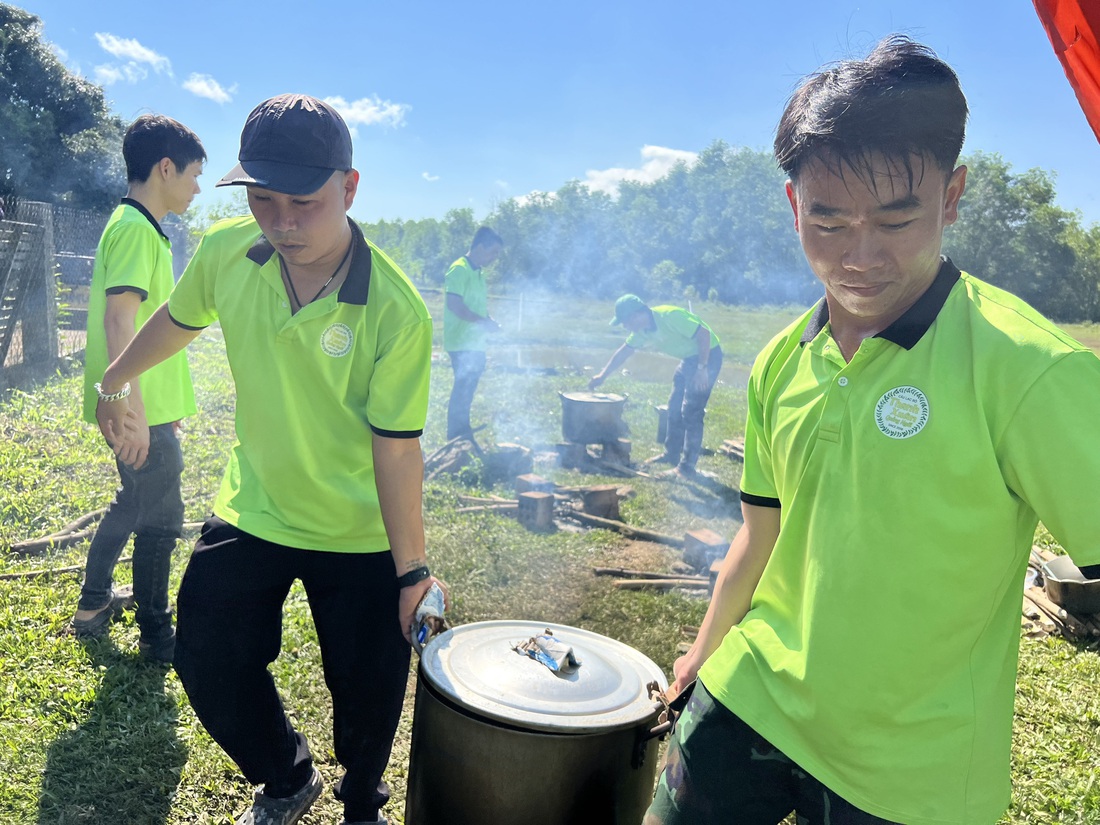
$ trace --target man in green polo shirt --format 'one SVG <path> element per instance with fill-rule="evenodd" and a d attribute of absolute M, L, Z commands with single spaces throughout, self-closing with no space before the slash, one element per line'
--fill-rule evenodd
<path fill-rule="evenodd" d="M 476 231 L 468 252 L 453 263 L 445 275 L 444 346 L 450 358 L 454 379 L 447 412 L 447 438 L 451 439 L 471 433 L 470 413 L 473 397 L 486 365 L 487 334 L 500 331 L 500 326 L 488 313 L 487 284 L 482 270 L 499 258 L 503 243 L 499 235 L 486 225 Z"/>
<path fill-rule="evenodd" d="M 589 389 L 595 389 L 638 349 L 658 351 L 681 360 L 674 373 L 672 390 L 667 406 L 668 414 L 664 453 L 649 460 L 674 465 L 669 474 L 685 477 L 694 477 L 702 445 L 705 408 L 722 365 L 723 355 L 717 335 L 697 316 L 683 308 L 665 305 L 650 307 L 637 295 L 627 293 L 617 300 L 611 326 L 622 325 L 631 333 L 606 364 L 589 382 Z"/>
<path fill-rule="evenodd" d="M 421 508 L 422 458 L 419 438 L 426 420 L 432 336 L 432 321 L 419 294 L 393 262 L 366 240 L 347 214 L 357 191 L 350 132 L 338 112 L 317 98 L 282 94 L 255 107 L 241 132 L 240 164 L 217 184 L 246 186 L 251 217 L 226 220 L 210 228 L 170 298 L 103 378 L 103 393 L 115 397 L 139 374 L 219 320 L 236 386 L 236 438 L 217 499 L 189 562 L 178 596 L 178 637 L 175 666 L 198 718 L 253 784 L 263 784 L 238 825 L 289 825 L 304 816 L 324 786 L 305 739 L 289 721 L 267 666 L 280 654 L 282 604 L 295 578 L 303 581 L 320 644 L 326 681 L 333 696 L 334 751 L 346 773 L 335 786 L 348 824 L 384 822 L 379 811 L 390 795 L 382 778 L 401 711 L 410 659 L 410 629 L 417 606 L 435 580 L 427 566 Z M 99 420 L 108 437 L 126 445 L 131 432 L 125 398 L 99 405 Z"/>
<path fill-rule="evenodd" d="M 79 638 L 106 634 L 111 620 L 131 598 L 124 588 L 113 589 L 113 572 L 125 544 L 133 534 L 133 596 L 140 633 L 139 654 L 156 662 L 172 662 L 174 639 L 168 595 L 171 555 L 181 534 L 184 511 L 179 484 L 183 466 L 177 431 L 182 419 L 196 412 L 186 355 L 180 352 L 143 374 L 129 398 L 137 432 L 130 448 L 116 455 L 121 484 L 91 543 L 82 590 L 71 628 Z M 129 191 L 109 219 L 97 248 L 89 299 L 83 404 L 84 420 L 96 423 L 97 386 L 111 360 L 117 357 L 168 296 L 174 284 L 171 245 L 159 224 L 169 212 L 183 213 L 199 190 L 198 180 L 206 155 L 199 139 L 189 128 L 161 114 L 141 115 L 127 130 L 122 143 Z"/>
<path fill-rule="evenodd" d="M 1089 576 L 1100 577 L 1100 444 L 1093 415 L 1100 406 L 1100 359 L 1017 298 L 961 271 L 940 255 L 943 230 L 956 220 L 968 170 L 957 166 L 968 108 L 954 72 L 927 48 L 896 35 L 880 43 L 866 59 L 843 61 L 803 81 L 779 121 L 775 146 L 804 253 L 825 291 L 824 299 L 776 337 L 758 356 L 749 381 L 742 505 L 744 523 L 729 550 L 696 642 L 674 666 L 673 692 L 683 692 L 698 677 L 672 741 L 646 825 L 774 825 L 795 809 L 801 824 L 983 825 L 996 822 L 1010 799 L 1009 764 L 1022 583 L 1039 519 Z"/>

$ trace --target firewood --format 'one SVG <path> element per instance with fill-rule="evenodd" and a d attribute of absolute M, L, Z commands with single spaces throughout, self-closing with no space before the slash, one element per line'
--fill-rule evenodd
<path fill-rule="evenodd" d="M 593 462 L 598 466 L 626 476 L 636 476 L 646 478 L 654 478 L 651 474 L 625 466 L 621 464 L 603 459 L 593 459 Z"/>
<path fill-rule="evenodd" d="M 1080 619 L 1063 608 L 1053 603 L 1042 589 L 1037 587 L 1031 587 L 1024 593 L 1035 605 L 1070 634 L 1079 637 L 1089 637 L 1093 635 L 1092 628 L 1083 623 Z"/>
<path fill-rule="evenodd" d="M 491 512 L 502 512 L 506 513 L 513 512 L 518 512 L 519 507 L 518 503 L 494 503 L 458 508 L 453 512 L 458 513 Z"/>
<path fill-rule="evenodd" d="M 703 588 L 707 586 L 707 582 L 694 582 L 681 579 L 618 579 L 613 582 L 613 586 L 618 589 L 633 590 L 640 590 L 652 588 L 659 589 L 668 589 L 676 587 L 693 588 Z"/>
<path fill-rule="evenodd" d="M 32 579 L 68 573 L 78 573 L 84 570 L 84 565 L 74 565 L 65 567 L 40 569 L 14 573 L 9 573 L 0 575 L 0 580 L 13 580 Z M 119 559 L 116 564 L 124 564 L 133 562 L 132 556 L 127 556 Z"/>
<path fill-rule="evenodd" d="M 667 580 L 675 580 L 696 583 L 709 583 L 708 577 L 681 575 L 649 571 L 642 571 L 619 568 L 609 568 L 597 567 L 592 569 L 596 576 L 617 576 L 623 578 Z"/>
<path fill-rule="evenodd" d="M 643 528 L 633 527 L 622 522 L 590 515 L 576 510 L 566 510 L 561 515 L 591 526 L 603 527 L 614 530 L 626 536 L 682 548 L 683 543 L 682 538 L 671 536 Z"/>
<path fill-rule="evenodd" d="M 464 504 L 517 504 L 516 499 L 508 499 L 497 496 L 482 497 L 459 495 L 457 500 Z"/>

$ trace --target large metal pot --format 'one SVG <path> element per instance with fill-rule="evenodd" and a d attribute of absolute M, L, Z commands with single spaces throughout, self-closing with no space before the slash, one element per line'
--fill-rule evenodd
<path fill-rule="evenodd" d="M 626 398 L 621 395 L 606 393 L 582 392 L 564 392 L 560 394 L 562 406 L 562 429 L 564 440 L 575 443 L 588 444 L 614 442 L 625 434 L 626 428 L 622 416 Z"/>
<path fill-rule="evenodd" d="M 547 624 L 524 621 L 492 621 L 461 626 L 439 635 L 423 649 L 418 674 L 405 815 L 408 825 L 558 825 L 564 821 L 638 825 L 651 801 L 656 773 L 662 706 L 651 694 L 668 686 L 655 663 L 629 646 L 592 632 L 566 626 L 550 626 L 556 639 L 572 647 L 580 666 L 566 676 L 513 649 L 516 645 L 546 630 Z"/>

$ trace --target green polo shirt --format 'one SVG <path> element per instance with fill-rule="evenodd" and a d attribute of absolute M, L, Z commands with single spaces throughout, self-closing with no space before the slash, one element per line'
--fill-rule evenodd
<path fill-rule="evenodd" d="M 694 337 L 700 325 L 710 331 L 711 349 L 719 345 L 719 338 L 699 317 L 680 307 L 662 305 L 651 308 L 655 326 L 654 331 L 634 332 L 626 339 L 626 344 L 634 349 L 655 350 L 680 359 L 690 358 L 699 354 L 698 345 Z"/>
<path fill-rule="evenodd" d="M 811 774 L 856 806 L 885 819 L 915 825 L 994 823 L 1010 801 L 1009 761 L 1023 578 L 1039 518 L 1081 566 L 1100 562 L 1100 446 L 1094 417 L 1100 408 L 1100 360 L 1021 300 L 959 271 L 946 260 L 935 282 L 910 310 L 882 334 L 864 341 L 847 364 L 831 335 L 824 302 L 781 333 L 758 357 L 750 377 L 742 499 L 750 504 L 781 507 L 780 535 L 746 615 L 699 672 L 710 693 Z"/>
<path fill-rule="evenodd" d="M 453 263 L 445 276 L 445 293 L 458 295 L 472 312 L 483 317 L 488 316 L 487 291 L 487 283 L 482 270 L 473 268 L 464 255 Z M 487 349 L 487 331 L 477 323 L 464 320 L 447 308 L 445 302 L 444 317 L 444 349 L 449 352 L 456 351 L 483 351 Z"/>
<path fill-rule="evenodd" d="M 167 299 L 174 285 L 171 245 L 156 219 L 136 200 L 124 198 L 109 219 L 97 247 L 88 304 L 83 403 L 83 419 L 94 424 L 98 396 L 93 384 L 100 382 L 109 364 L 104 324 L 107 295 L 128 291 L 138 294 L 142 298 L 135 319 L 135 333 Z M 181 351 L 141 375 L 139 382 L 147 423 L 151 426 L 176 421 L 196 413 L 195 400 L 185 351 Z"/>
<path fill-rule="evenodd" d="M 289 547 L 338 552 L 381 552 L 390 548 L 379 508 L 372 451 L 372 432 L 391 438 L 419 438 L 426 421 L 432 334 L 431 318 L 419 293 L 391 260 L 367 241 L 353 222 L 354 246 L 348 275 L 338 291 L 309 304 L 292 316 L 280 269 L 279 256 L 262 235 L 253 217 L 223 220 L 208 231 L 168 302 L 172 320 L 185 328 L 201 328 L 220 320 L 236 388 L 236 437 L 213 513 L 251 534 Z"/>

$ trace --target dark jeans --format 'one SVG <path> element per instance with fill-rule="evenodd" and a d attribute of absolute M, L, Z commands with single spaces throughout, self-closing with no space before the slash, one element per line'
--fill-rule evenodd
<path fill-rule="evenodd" d="M 660 776 L 654 800 L 643 821 L 643 825 L 776 825 L 795 809 L 798 825 L 898 825 L 860 810 L 821 784 L 716 700 L 697 682 L 668 747 L 665 766 Z"/>
<path fill-rule="evenodd" d="M 375 819 L 390 790 L 382 780 L 402 708 L 411 650 L 398 624 L 398 593 L 391 553 L 335 553 L 288 548 L 250 535 L 213 516 L 207 520 L 186 569 L 177 600 L 177 639 L 174 665 L 198 719 L 253 784 L 264 784 L 269 796 L 288 796 L 300 788 L 311 776 L 312 758 L 307 742 L 288 720 L 268 667 L 280 653 L 283 603 L 295 578 L 303 581 L 320 645 L 325 678 L 333 703 L 335 756 L 346 772 L 335 788 L 348 821 Z"/>
<path fill-rule="evenodd" d="M 486 353 L 482 351 L 453 351 L 449 353 L 454 377 L 454 381 L 447 412 L 447 436 L 448 440 L 471 432 L 470 411 L 474 395 L 480 379 L 486 368 Z"/>
<path fill-rule="evenodd" d="M 694 388 L 694 378 L 698 370 L 698 355 L 685 359 L 678 365 L 673 377 L 673 388 L 668 403 L 668 414 L 665 447 L 665 452 L 672 463 L 678 462 L 681 469 L 694 470 L 701 451 L 705 408 L 722 365 L 723 354 L 719 346 L 710 351 L 707 363 L 708 382 L 704 392 Z"/>
<path fill-rule="evenodd" d="M 146 463 L 138 470 L 116 460 L 121 483 L 114 500 L 99 525 L 90 547 L 78 609 L 94 610 L 107 605 L 111 597 L 114 569 L 130 535 L 134 534 L 133 571 L 133 589 L 137 608 L 136 615 L 143 640 L 154 641 L 169 632 L 171 620 L 168 598 L 168 585 L 172 552 L 182 531 L 184 509 L 181 497 L 180 480 L 183 468 L 182 452 L 173 425 L 169 423 L 150 427 L 150 445 Z"/>

